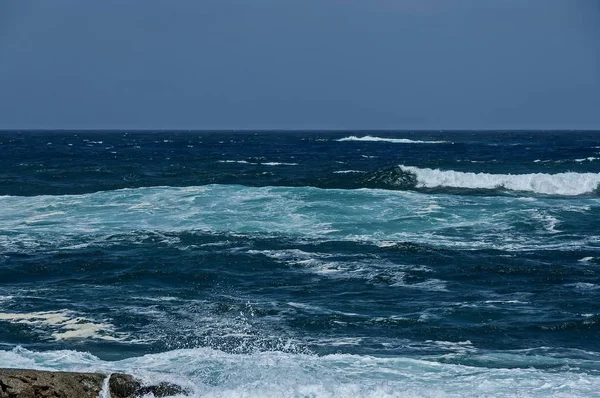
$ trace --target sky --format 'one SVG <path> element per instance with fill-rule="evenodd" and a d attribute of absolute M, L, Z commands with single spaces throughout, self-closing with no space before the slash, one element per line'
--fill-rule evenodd
<path fill-rule="evenodd" d="M 600 129 L 600 0 L 89 0 L 0 0 L 0 129 L 474 129 Z"/>

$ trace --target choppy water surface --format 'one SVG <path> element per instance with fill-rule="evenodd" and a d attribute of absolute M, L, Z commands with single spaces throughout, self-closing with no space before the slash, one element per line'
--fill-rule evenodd
<path fill-rule="evenodd" d="M 0 136 L 0 366 L 52 369 L 120 371 L 186 384 L 199 396 L 293 396 L 304 397 L 391 396 L 595 396 L 600 387 L 600 132 L 346 132 L 324 133 L 98 132 L 2 132 Z"/>

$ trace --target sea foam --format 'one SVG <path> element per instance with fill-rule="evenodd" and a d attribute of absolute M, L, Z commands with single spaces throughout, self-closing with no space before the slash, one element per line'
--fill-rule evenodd
<path fill-rule="evenodd" d="M 296 238 L 354 241 L 376 243 L 385 241 L 421 243 L 463 248 L 528 249 L 533 247 L 559 250 L 594 246 L 598 238 L 596 229 L 582 234 L 573 231 L 563 220 L 586 216 L 596 198 L 577 198 L 575 203 L 535 197 L 535 202 L 503 197 L 477 197 L 478 209 L 468 205 L 473 200 L 471 196 L 453 195 L 432 195 L 414 192 L 370 189 L 347 190 L 321 189 L 306 187 L 242 187 L 234 185 L 210 185 L 195 187 L 154 187 L 117 190 L 78 195 L 19 197 L 0 197 L 0 216 L 4 222 L 0 234 L 0 253 L 30 253 L 42 250 L 77 250 L 89 247 L 106 247 L 122 240 L 137 244 L 151 240 L 161 245 L 186 247 L 177 234 L 185 232 L 277 236 L 283 233 Z M 526 224 L 543 234 L 571 233 L 571 239 L 541 240 L 537 234 L 515 234 L 514 229 Z M 464 232 L 457 234 L 457 228 L 472 234 L 470 239 L 464 240 Z M 581 208 L 579 216 L 569 209 L 573 206 Z M 471 186 L 477 187 L 477 178 L 471 178 Z M 429 181 L 432 187 L 442 182 Z M 460 177 L 469 174 L 455 173 Z"/>
<path fill-rule="evenodd" d="M 547 371 L 530 366 L 526 368 L 518 366 L 518 361 L 525 355 L 514 355 L 517 366 L 507 367 L 502 366 L 480 367 L 451 364 L 406 357 L 385 358 L 366 355 L 335 354 L 322 356 L 276 352 L 259 352 L 248 354 L 231 354 L 207 348 L 182 349 L 116 361 L 104 361 L 90 354 L 67 350 L 38 352 L 17 348 L 10 351 L 0 351 L 0 362 L 11 366 L 53 370 L 102 372 L 106 373 L 117 372 L 129 373 L 139 377 L 144 381 L 172 381 L 191 389 L 193 397 L 388 397 L 512 397 L 516 396 L 545 397 L 588 397 L 600 389 L 600 376 L 565 367 L 559 371 Z M 469 348 L 469 342 L 464 342 L 465 347 Z M 543 364 L 544 358 L 537 359 Z M 489 361 L 494 357 L 486 356 Z"/>
<path fill-rule="evenodd" d="M 117 334 L 112 325 L 105 323 L 95 322 L 83 317 L 74 316 L 71 312 L 65 310 L 61 311 L 52 311 L 25 313 L 0 313 L 0 321 L 7 321 L 13 323 L 23 324 L 39 330 L 45 329 L 49 329 L 51 333 L 51 337 L 56 340 L 85 339 L 94 339 L 112 341 L 121 341 L 126 338 Z"/>

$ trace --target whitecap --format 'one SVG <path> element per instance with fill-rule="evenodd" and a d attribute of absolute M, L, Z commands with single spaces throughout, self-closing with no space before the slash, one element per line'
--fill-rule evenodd
<path fill-rule="evenodd" d="M 367 142 L 384 142 L 406 144 L 437 144 L 446 143 L 449 141 L 428 141 L 414 140 L 402 138 L 388 138 L 376 137 L 368 135 L 362 137 L 352 136 L 341 138 L 335 141 L 342 142 L 352 141 Z"/>
<path fill-rule="evenodd" d="M 282 165 L 287 166 L 297 166 L 298 164 L 299 163 L 295 163 L 277 162 L 267 162 L 263 163 L 259 163 L 262 165 L 271 166 L 278 166 Z"/>
<path fill-rule="evenodd" d="M 576 288 L 576 290 L 583 291 L 592 291 L 600 289 L 600 285 L 591 283 L 583 282 L 578 282 L 576 283 L 567 284 L 564 286 Z"/>
<path fill-rule="evenodd" d="M 514 191 L 527 191 L 542 194 L 572 196 L 592 193 L 597 189 L 600 183 L 600 173 L 578 173 L 572 172 L 553 174 L 536 173 L 530 174 L 497 174 L 466 172 L 425 168 L 411 166 L 399 165 L 401 169 L 416 175 L 418 187 L 427 188 L 446 187 L 476 189 L 496 189 L 501 188 Z"/>
<path fill-rule="evenodd" d="M 355 170 L 342 170 L 338 171 L 334 171 L 334 174 L 343 174 L 360 173 L 366 173 L 365 171 Z"/>
<path fill-rule="evenodd" d="M 585 282 L 577 282 L 575 283 L 568 283 L 564 286 L 575 288 L 573 289 L 583 292 L 587 292 L 596 290 L 600 289 L 600 285 L 597 285 L 593 283 Z"/>
<path fill-rule="evenodd" d="M 219 160 L 218 163 L 231 163 L 248 164 L 256 164 L 258 163 L 254 163 L 243 160 Z"/>
<path fill-rule="evenodd" d="M 487 304 L 528 304 L 529 302 L 522 301 L 518 300 L 487 300 L 483 302 Z"/>
<path fill-rule="evenodd" d="M 533 219 L 541 222 L 547 232 L 552 233 L 560 233 L 561 231 L 556 229 L 556 226 L 562 222 L 558 218 L 549 214 L 545 214 L 537 209 L 532 209 L 531 214 Z"/>
<path fill-rule="evenodd" d="M 399 281 L 390 285 L 396 287 L 401 287 L 421 290 L 433 292 L 447 292 L 448 290 L 446 286 L 446 282 L 438 279 L 432 278 L 434 279 L 429 279 L 425 281 L 417 283 L 408 284 L 403 281 Z"/>

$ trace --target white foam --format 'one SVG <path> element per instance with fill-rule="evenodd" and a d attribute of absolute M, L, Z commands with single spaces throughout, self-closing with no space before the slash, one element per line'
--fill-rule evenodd
<path fill-rule="evenodd" d="M 433 278 L 422 282 L 410 284 L 392 284 L 392 286 L 400 286 L 409 288 L 422 290 L 436 292 L 447 292 L 448 290 L 446 286 L 446 282 L 438 279 Z"/>
<path fill-rule="evenodd" d="M 537 355 L 513 354 L 504 357 L 518 365 L 514 367 L 480 367 L 441 363 L 435 361 L 402 357 L 381 357 L 340 354 L 320 356 L 277 352 L 261 352 L 250 354 L 230 354 L 206 348 L 177 350 L 114 361 L 104 361 L 90 354 L 67 350 L 38 352 L 18 348 L 11 351 L 0 351 L 0 362 L 6 366 L 53 370 L 100 372 L 106 373 L 119 372 L 133 374 L 147 383 L 164 381 L 176 383 L 190 389 L 193 397 L 326 397 L 330 398 L 341 397 L 512 397 L 516 396 L 539 397 L 593 397 L 600 388 L 600 376 L 592 372 L 572 370 L 567 366 L 549 371 L 521 365 L 541 361 Z M 441 348 L 468 354 L 473 351 L 470 341 L 450 342 L 429 342 Z M 568 362 L 576 367 L 580 362 Z M 557 362 L 549 357 L 550 363 Z"/>
<path fill-rule="evenodd" d="M 288 166 L 296 166 L 299 164 L 295 163 L 277 162 L 264 162 L 266 163 L 261 163 L 261 165 L 272 166 L 277 166 L 281 165 Z"/>
<path fill-rule="evenodd" d="M 580 162 L 591 161 L 600 160 L 600 158 L 596 157 L 586 157 L 588 158 L 575 159 L 575 162 Z"/>
<path fill-rule="evenodd" d="M 576 282 L 578 283 L 567 284 L 564 286 L 572 287 L 580 291 L 592 291 L 600 289 L 600 285 L 591 283 L 583 282 Z"/>
<path fill-rule="evenodd" d="M 218 163 L 231 163 L 248 164 L 256 164 L 258 163 L 253 163 L 243 160 L 219 160 Z"/>
<path fill-rule="evenodd" d="M 576 163 L 580 163 L 588 161 L 591 162 L 598 160 L 600 160 L 600 158 L 596 157 L 585 157 L 587 158 L 570 159 L 548 160 L 544 160 L 538 159 L 534 160 L 534 163 L 553 163 L 558 164 L 575 162 Z"/>
<path fill-rule="evenodd" d="M 268 162 L 258 163 L 250 162 L 243 160 L 219 160 L 218 163 L 229 163 L 248 164 L 253 165 L 274 166 L 295 166 L 299 165 L 297 163 L 281 162 Z"/>
<path fill-rule="evenodd" d="M 334 174 L 341 174 L 358 173 L 366 173 L 365 171 L 355 170 L 343 170 L 339 171 L 334 171 Z"/>
<path fill-rule="evenodd" d="M 415 174 L 418 181 L 418 187 L 434 188 L 439 187 L 467 188 L 472 189 L 493 189 L 502 188 L 514 191 L 525 191 L 543 194 L 568 196 L 581 195 L 594 192 L 600 184 L 600 173 L 578 173 L 572 172 L 553 174 L 536 173 L 532 174 L 497 174 L 462 172 L 450 170 L 443 170 L 400 165 L 401 169 Z"/>
<path fill-rule="evenodd" d="M 0 296 L 0 303 L 7 302 L 7 301 L 11 301 L 13 298 L 13 296 Z"/>
<path fill-rule="evenodd" d="M 537 209 L 533 209 L 531 212 L 531 218 L 535 220 L 540 221 L 547 232 L 552 233 L 557 233 L 562 232 L 556 229 L 556 226 L 562 222 L 556 217 L 549 214 L 546 214 Z"/>
<path fill-rule="evenodd" d="M 398 264 L 376 258 L 364 258 L 359 255 L 331 260 L 337 255 L 322 253 L 311 253 L 295 249 L 286 250 L 248 250 L 248 254 L 260 254 L 277 260 L 294 267 L 300 267 L 305 270 L 328 278 L 357 279 L 362 279 L 374 284 L 380 284 L 382 277 L 390 286 L 431 291 L 447 291 L 445 282 L 438 279 L 428 279 L 422 282 L 407 284 L 405 278 L 407 272 L 415 271 L 422 272 L 433 272 L 427 267 L 422 265 L 404 264 Z M 361 257 L 357 259 L 353 257 Z"/>
<path fill-rule="evenodd" d="M 528 304 L 529 302 L 522 301 L 518 300 L 487 300 L 483 302 L 487 304 Z"/>
<path fill-rule="evenodd" d="M 577 233 L 567 222 L 577 211 L 577 216 L 593 216 L 589 212 L 597 206 L 597 198 L 563 199 L 532 197 L 480 197 L 369 189 L 348 190 L 322 189 L 307 187 L 246 187 L 235 185 L 208 185 L 195 187 L 153 187 L 117 190 L 78 195 L 20 197 L 16 196 L 0 196 L 0 253 L 15 253 L 109 247 L 126 241 L 137 245 L 150 242 L 189 251 L 190 246 L 179 234 L 184 231 L 202 234 L 227 234 L 233 236 L 288 236 L 292 239 L 307 239 L 349 241 L 392 246 L 402 242 L 468 249 L 490 248 L 507 250 L 536 249 L 567 250 L 597 247 L 600 237 L 596 232 Z M 330 258 L 317 257 L 323 272 L 345 272 L 358 264 L 333 264 Z M 535 232 L 519 234 L 513 232 L 523 223 L 534 226 Z M 547 239 L 549 232 L 563 239 Z M 561 229 L 566 235 L 557 235 Z"/>
<path fill-rule="evenodd" d="M 164 296 L 160 297 L 132 297 L 132 299 L 144 300 L 158 302 L 162 302 L 175 301 L 179 300 L 178 298 L 170 296 Z"/>
<path fill-rule="evenodd" d="M 103 382 L 101 390 L 99 393 L 99 394 L 98 398 L 111 398 L 110 393 L 110 388 L 109 384 L 110 380 L 110 374 L 106 376 Z"/>
<path fill-rule="evenodd" d="M 594 257 L 585 257 L 577 261 L 586 263 L 588 262 L 592 262 L 590 261 L 594 260 Z"/>
<path fill-rule="evenodd" d="M 447 141 L 428 141 L 414 140 L 402 138 L 384 138 L 367 135 L 362 137 L 353 136 L 345 137 L 335 141 L 342 142 L 350 141 L 371 142 L 384 142 L 406 144 L 434 144 L 447 143 Z"/>
<path fill-rule="evenodd" d="M 0 321 L 6 321 L 14 323 L 29 325 L 38 328 L 47 328 L 51 330 L 51 336 L 56 340 L 81 339 L 95 339 L 113 341 L 121 341 L 125 339 L 124 335 L 119 336 L 114 330 L 113 326 L 107 323 L 99 323 L 91 321 L 87 318 L 74 316 L 70 311 L 63 310 L 61 311 L 54 311 L 23 313 L 0 313 Z"/>

